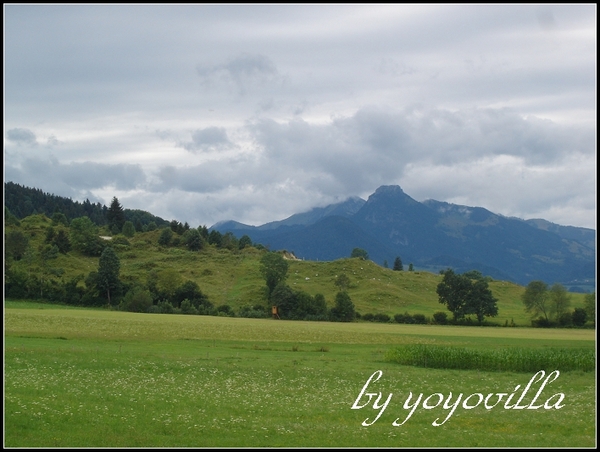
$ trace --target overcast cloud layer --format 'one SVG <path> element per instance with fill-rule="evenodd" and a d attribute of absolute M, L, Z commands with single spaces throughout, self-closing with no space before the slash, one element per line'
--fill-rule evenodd
<path fill-rule="evenodd" d="M 231 219 L 256 226 L 352 196 L 367 197 L 382 185 L 399 184 L 410 197 L 483 207 L 502 215 L 545 219 L 563 225 L 596 228 L 596 5 L 421 5 L 202 5 L 90 6 L 4 5 L 4 179 L 58 195 L 107 204 L 116 195 L 125 208 L 146 210 L 165 219 L 210 226 L 218 221 Z"/>

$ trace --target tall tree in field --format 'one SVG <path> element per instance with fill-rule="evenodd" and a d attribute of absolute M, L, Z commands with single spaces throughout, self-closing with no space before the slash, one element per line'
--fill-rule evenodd
<path fill-rule="evenodd" d="M 284 259 L 282 255 L 276 252 L 268 252 L 261 258 L 260 265 L 260 271 L 265 280 L 268 291 L 268 296 L 270 297 L 272 292 L 279 283 L 286 280 L 288 268 L 288 262 Z"/>
<path fill-rule="evenodd" d="M 469 299 L 467 305 L 467 312 L 476 315 L 480 325 L 483 321 L 485 316 L 494 317 L 498 315 L 497 299 L 492 296 L 492 293 L 488 287 L 488 283 L 482 279 L 472 282 Z"/>
<path fill-rule="evenodd" d="M 99 264 L 97 284 L 100 293 L 106 293 L 109 307 L 111 304 L 111 293 L 114 295 L 120 287 L 119 272 L 120 274 L 120 261 L 118 257 L 111 246 L 107 246 L 103 251 L 99 259 Z"/>
<path fill-rule="evenodd" d="M 125 221 L 125 216 L 123 208 L 116 197 L 113 197 L 111 204 L 106 214 L 109 230 L 117 230 L 117 233 L 121 232 Z"/>
<path fill-rule="evenodd" d="M 469 295 L 471 284 L 469 279 L 455 273 L 452 269 L 448 269 L 443 274 L 443 280 L 438 285 L 436 290 L 439 298 L 439 303 L 446 305 L 447 309 L 453 314 L 455 320 L 462 318 L 468 313 L 467 304 L 469 299 Z"/>
<path fill-rule="evenodd" d="M 335 301 L 335 306 L 331 309 L 330 314 L 332 320 L 335 321 L 349 322 L 353 320 L 355 316 L 355 308 L 353 303 L 348 293 L 344 291 L 341 291 L 337 293 Z"/>
<path fill-rule="evenodd" d="M 548 321 L 549 307 L 548 298 L 548 292 L 547 283 L 537 280 L 529 283 L 525 291 L 522 295 L 522 300 L 525 306 L 526 312 L 532 313 L 534 317 L 541 314 L 545 317 L 546 321 Z"/>
<path fill-rule="evenodd" d="M 555 282 L 550 289 L 550 295 L 549 293 L 550 303 L 549 310 L 556 320 L 558 321 L 564 313 L 566 313 L 571 304 L 571 300 L 565 287 L 561 284 Z"/>

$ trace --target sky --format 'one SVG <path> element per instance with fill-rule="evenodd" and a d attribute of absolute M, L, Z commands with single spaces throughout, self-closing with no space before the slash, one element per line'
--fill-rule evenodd
<path fill-rule="evenodd" d="M 108 206 L 115 195 L 125 209 L 142 209 L 165 219 L 186 222 L 193 227 L 231 220 L 256 226 L 356 196 L 366 199 L 381 185 L 398 185 L 417 202 L 432 199 L 463 205 L 483 207 L 495 213 L 524 219 L 541 218 L 559 224 L 596 229 L 596 4 L 493 4 L 223 5 L 86 5 L 4 4 L 4 179 L 78 201 L 88 199 Z"/>

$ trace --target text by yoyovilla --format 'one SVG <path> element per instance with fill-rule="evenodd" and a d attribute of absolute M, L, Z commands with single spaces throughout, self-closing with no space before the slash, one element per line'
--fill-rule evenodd
<path fill-rule="evenodd" d="M 454 395 L 451 391 L 447 394 L 435 393 L 426 396 L 422 393 L 418 394 L 409 392 L 402 406 L 406 412 L 392 422 L 392 426 L 402 426 L 410 419 L 417 409 L 430 410 L 441 406 L 446 412 L 445 416 L 438 417 L 432 422 L 432 426 L 440 426 L 447 422 L 459 407 L 465 410 L 471 410 L 481 406 L 488 411 L 496 408 L 508 410 L 536 410 L 541 408 L 546 410 L 559 409 L 563 408 L 564 393 L 556 393 L 545 399 L 542 395 L 547 386 L 558 378 L 560 374 L 557 369 L 547 375 L 544 370 L 540 370 L 532 377 L 524 388 L 520 391 L 521 385 L 517 385 L 512 392 L 503 392 L 483 394 L 478 392 L 466 395 L 462 393 Z M 351 408 L 357 410 L 369 407 L 377 412 L 373 417 L 367 417 L 362 423 L 363 427 L 373 425 L 382 415 L 388 407 L 393 397 L 393 393 L 389 393 L 385 400 L 382 392 L 372 392 L 371 386 L 379 380 L 384 373 L 380 370 L 376 370 L 367 380 Z M 531 401 L 525 396 L 529 394 L 535 394 Z"/>

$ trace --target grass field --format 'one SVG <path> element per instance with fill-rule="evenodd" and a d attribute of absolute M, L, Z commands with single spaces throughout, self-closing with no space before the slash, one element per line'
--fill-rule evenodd
<path fill-rule="evenodd" d="M 594 447 L 596 443 L 596 371 L 563 371 L 542 389 L 541 382 L 533 384 L 521 402 L 528 407 L 540 388 L 539 409 L 510 409 L 535 373 L 511 371 L 498 372 L 454 369 L 434 369 L 398 364 L 385 359 L 389 351 L 402 346 L 425 345 L 455 347 L 484 352 L 505 349 L 544 349 L 595 350 L 595 330 L 460 327 L 450 326 L 285 321 L 202 316 L 139 314 L 6 301 L 4 313 L 5 447 Z M 487 408 L 482 403 L 471 409 L 478 395 L 515 393 L 512 402 Z M 454 410 L 434 403 L 440 398 L 453 399 L 475 395 Z M 366 382 L 378 370 L 382 376 L 359 396 Z M 410 406 L 423 393 L 412 415 Z M 404 405 L 411 392 L 412 400 Z"/>

